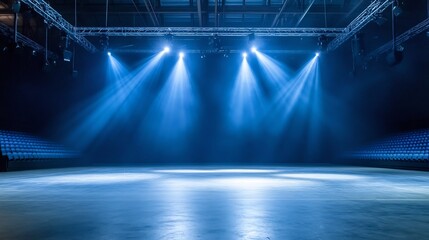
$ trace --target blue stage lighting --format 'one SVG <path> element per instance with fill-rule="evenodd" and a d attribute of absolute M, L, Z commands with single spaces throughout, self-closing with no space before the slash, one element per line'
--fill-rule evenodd
<path fill-rule="evenodd" d="M 251 49 L 252 52 L 255 53 L 257 52 L 257 49 L 254 45 Z"/>
<path fill-rule="evenodd" d="M 247 52 L 243 52 L 242 54 L 243 58 L 247 58 Z"/>
<path fill-rule="evenodd" d="M 315 56 L 318 57 L 320 56 L 320 53 L 318 52 L 316 52 Z"/>
<path fill-rule="evenodd" d="M 163 53 L 167 53 L 170 52 L 170 48 L 167 46 L 165 46 L 163 51 L 165 52 Z"/>
<path fill-rule="evenodd" d="M 183 58 L 184 56 L 184 52 L 180 52 L 179 55 L 180 58 Z"/>
<path fill-rule="evenodd" d="M 111 56 L 111 52 L 109 50 L 107 53 L 108 56 Z"/>

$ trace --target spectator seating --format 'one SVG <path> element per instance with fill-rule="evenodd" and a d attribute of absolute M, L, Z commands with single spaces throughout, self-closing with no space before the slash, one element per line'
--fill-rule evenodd
<path fill-rule="evenodd" d="M 79 156 L 76 151 L 67 150 L 64 146 L 24 133 L 20 132 L 0 130 L 0 147 L 1 159 L 0 170 L 4 171 L 8 170 L 9 166 L 17 162 L 28 162 L 45 161 L 75 159 Z"/>
<path fill-rule="evenodd" d="M 350 153 L 350 157 L 357 160 L 384 161 L 418 162 L 429 163 L 429 130 L 420 130 L 411 132 L 403 133 L 399 135 L 388 138 L 357 150 Z"/>

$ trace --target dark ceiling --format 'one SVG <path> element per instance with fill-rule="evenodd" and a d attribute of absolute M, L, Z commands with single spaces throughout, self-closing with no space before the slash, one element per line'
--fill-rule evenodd
<path fill-rule="evenodd" d="M 202 26 L 233 27 L 344 27 L 364 8 L 368 5 L 371 1 L 359 0 L 284 0 L 229 0 L 187 0 L 109 0 L 108 5 L 107 26 L 166 26 L 170 27 L 181 26 L 193 27 Z M 87 0 L 78 2 L 76 6 L 77 26 L 106 26 L 106 1 Z M 74 23 L 75 18 L 75 6 L 73 1 L 56 1 L 52 6 L 60 12 L 69 22 Z M 199 13 L 199 7 L 201 11 L 201 23 Z"/>
<path fill-rule="evenodd" d="M 348 25 L 368 8 L 374 1 L 365 0 L 216 0 L 80 0 L 58 0 L 49 5 L 74 27 L 100 27 L 109 28 L 116 27 L 155 28 L 165 29 L 178 27 L 205 28 L 240 28 L 250 32 L 255 28 L 278 29 L 304 29 L 308 28 L 319 29 L 347 29 Z M 112 50 L 123 51 L 147 51 L 154 48 L 159 48 L 160 42 L 165 40 L 165 36 L 159 34 L 155 36 L 110 36 L 107 47 Z M 321 35 L 314 34 L 310 36 L 269 37 L 264 39 L 263 47 L 278 50 L 307 50 L 312 51 L 320 49 Z M 42 17 L 24 3 L 22 5 L 18 20 L 19 32 L 43 46 L 45 37 L 45 25 Z M 397 32 L 401 33 L 428 17 L 426 0 L 420 1 L 402 1 L 397 3 L 405 10 L 402 16 L 398 17 Z M 390 11 L 387 10 L 370 19 L 372 20 L 365 28 L 367 41 L 378 47 L 389 41 L 391 28 L 390 19 Z M 204 49 L 210 41 L 210 37 L 181 36 L 175 38 L 176 43 L 184 48 Z M 14 18 L 11 9 L 14 0 L 0 0 L 0 22 L 12 28 Z M 249 39 L 241 37 L 223 37 L 220 44 L 225 48 L 237 48 Z M 82 35 L 99 50 L 106 48 L 106 44 L 101 41 L 101 33 L 97 35 Z M 50 46 L 62 44 L 61 36 L 67 35 L 61 31 L 51 30 L 50 35 Z M 328 36 L 324 47 L 336 36 Z"/>

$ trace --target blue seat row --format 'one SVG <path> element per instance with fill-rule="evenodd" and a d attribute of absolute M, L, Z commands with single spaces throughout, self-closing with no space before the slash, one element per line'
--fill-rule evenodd
<path fill-rule="evenodd" d="M 55 159 L 60 159 L 77 158 L 78 156 L 77 152 L 66 149 L 63 145 L 56 144 L 52 142 L 24 133 L 11 131 L 0 130 L 0 151 L 2 157 L 7 157 L 10 161 L 23 160 L 32 160 Z"/>
<path fill-rule="evenodd" d="M 349 155 L 353 158 L 368 160 L 381 160 L 404 161 L 429 161 L 429 130 L 421 130 L 419 131 L 404 133 L 399 135 L 388 138 L 370 145 L 353 152 Z"/>

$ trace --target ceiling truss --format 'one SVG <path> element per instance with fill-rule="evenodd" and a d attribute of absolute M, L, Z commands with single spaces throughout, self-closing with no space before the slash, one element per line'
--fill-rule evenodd
<path fill-rule="evenodd" d="M 275 14 L 271 27 L 218 27 L 220 20 L 218 7 L 225 11 L 224 1 L 218 1 L 214 9 L 216 12 L 216 25 L 213 27 L 206 27 L 208 12 L 210 9 L 206 0 L 196 0 L 196 11 L 191 13 L 197 15 L 199 27 L 156 27 L 161 25 L 157 17 L 159 4 L 153 6 L 150 0 L 144 0 L 147 12 L 148 12 L 155 27 L 79 27 L 75 27 L 65 20 L 60 13 L 59 13 L 43 0 L 21 0 L 36 12 L 42 16 L 49 25 L 53 25 L 66 33 L 70 38 L 89 52 L 94 52 L 98 50 L 86 37 L 106 36 L 127 37 L 132 36 L 137 37 L 142 36 L 146 37 L 151 36 L 164 36 L 168 34 L 176 36 L 192 36 L 196 37 L 211 36 L 247 36 L 251 34 L 262 37 L 318 37 L 322 36 L 334 38 L 329 43 L 327 49 L 329 52 L 335 50 L 359 31 L 366 25 L 373 20 L 376 15 L 382 12 L 393 3 L 393 0 L 373 0 L 346 28 L 318 28 L 294 27 L 296 28 L 275 27 L 282 15 L 286 10 L 286 6 L 289 0 L 284 0 L 277 12 L 263 12 L 263 14 Z M 398 37 L 397 44 L 400 44 L 405 41 L 428 28 L 428 24 L 429 20 L 426 20 Z M 387 43 L 369 55 L 371 58 L 388 50 L 389 43 Z M 310 1 L 296 24 L 300 23 L 314 3 Z M 268 1 L 265 7 L 271 8 L 270 1 Z M 33 44 L 35 49 L 41 48 Z M 247 3 L 243 0 L 243 7 Z"/>

